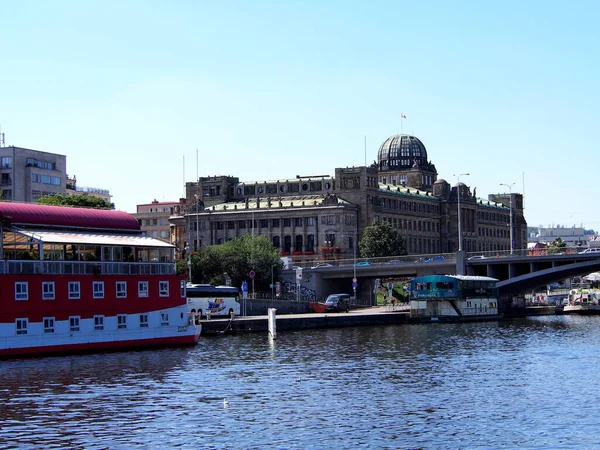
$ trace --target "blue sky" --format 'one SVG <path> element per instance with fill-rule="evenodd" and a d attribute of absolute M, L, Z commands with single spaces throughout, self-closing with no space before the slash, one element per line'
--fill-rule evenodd
<path fill-rule="evenodd" d="M 441 177 L 454 184 L 454 173 L 471 173 L 461 178 L 482 197 L 507 190 L 499 184 L 515 184 L 513 191 L 525 193 L 525 215 L 529 226 L 580 225 L 600 231 L 595 113 L 600 102 L 599 85 L 600 3 L 590 1 L 414 2 L 392 1 L 69 1 L 0 1 L 0 123 L 8 144 L 67 155 L 67 170 L 82 185 L 110 189 L 117 209 L 134 212 L 135 204 L 175 200 L 184 194 L 184 182 L 206 175 L 232 175 L 246 181 L 292 178 L 298 175 L 333 175 L 335 168 L 374 162 L 380 144 L 389 136 L 401 131 L 420 137 Z"/>

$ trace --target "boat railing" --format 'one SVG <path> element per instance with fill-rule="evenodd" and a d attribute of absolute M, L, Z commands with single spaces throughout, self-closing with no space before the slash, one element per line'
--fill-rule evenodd
<path fill-rule="evenodd" d="M 171 275 L 176 274 L 176 265 L 172 263 L 138 262 L 107 262 L 51 261 L 11 260 L 0 260 L 0 274 L 57 274 L 90 275 Z"/>

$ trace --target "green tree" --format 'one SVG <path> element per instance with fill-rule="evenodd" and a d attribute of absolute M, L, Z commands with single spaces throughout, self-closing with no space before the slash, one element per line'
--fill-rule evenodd
<path fill-rule="evenodd" d="M 564 241 L 559 237 L 558 236 L 547 248 L 547 253 L 549 254 L 553 254 L 564 253 L 567 247 L 567 243 Z"/>
<path fill-rule="evenodd" d="M 191 256 L 191 279 L 193 283 L 225 284 L 225 273 L 230 277 L 232 286 L 240 287 L 243 281 L 247 281 L 251 287 L 252 284 L 249 274 L 252 269 L 255 273 L 254 282 L 255 291 L 268 290 L 271 280 L 271 269 L 273 269 L 274 280 L 278 279 L 282 264 L 278 251 L 267 237 L 247 235 L 242 237 L 232 239 L 223 244 L 202 248 Z"/>
<path fill-rule="evenodd" d="M 365 228 L 362 238 L 359 243 L 359 252 L 361 257 L 368 258 L 394 256 L 407 254 L 403 239 L 399 232 L 393 228 L 388 222 L 375 219 L 371 226 Z"/>
<path fill-rule="evenodd" d="M 111 203 L 101 198 L 88 195 L 69 195 L 57 193 L 58 194 L 49 195 L 41 197 L 36 203 L 46 205 L 65 206 L 84 207 L 98 209 L 115 209 L 114 203 Z"/>

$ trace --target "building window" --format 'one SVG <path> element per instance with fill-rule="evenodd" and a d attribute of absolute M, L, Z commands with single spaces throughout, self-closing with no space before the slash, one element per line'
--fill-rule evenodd
<path fill-rule="evenodd" d="M 28 323 L 28 319 L 26 318 L 19 318 L 15 320 L 16 330 L 16 334 L 27 334 Z"/>
<path fill-rule="evenodd" d="M 104 330 L 104 316 L 102 315 L 98 315 L 94 316 L 94 329 L 95 331 L 99 331 Z"/>
<path fill-rule="evenodd" d="M 69 323 L 70 331 L 73 332 L 78 332 L 80 329 L 80 316 L 73 316 L 69 317 Z"/>
<path fill-rule="evenodd" d="M 100 281 L 94 281 L 93 284 L 93 298 L 98 299 L 104 298 L 104 282 Z"/>
<path fill-rule="evenodd" d="M 0 168 L 3 169 L 8 169 L 12 168 L 12 157 L 10 156 L 5 156 L 0 158 Z"/>
<path fill-rule="evenodd" d="M 80 299 L 80 282 L 69 282 L 68 285 L 69 295 L 68 299 Z"/>
<path fill-rule="evenodd" d="M 169 318 L 168 313 L 161 313 L 161 326 L 168 326 L 169 324 Z"/>
<path fill-rule="evenodd" d="M 54 325 L 55 319 L 52 317 L 45 317 L 47 318 L 43 318 L 43 321 L 44 333 L 54 333 Z"/>
<path fill-rule="evenodd" d="M 127 327 L 127 315 L 123 314 L 119 314 L 118 316 L 117 314 L 117 328 L 120 329 L 126 329 Z"/>
<path fill-rule="evenodd" d="M 290 227 L 291 225 L 291 218 L 284 218 L 283 221 L 283 226 L 286 227 Z"/>
<path fill-rule="evenodd" d="M 300 227 L 303 226 L 303 218 L 296 218 L 294 219 L 295 225 L 296 227 Z"/>
<path fill-rule="evenodd" d="M 0 176 L 0 185 L 4 186 L 8 186 L 12 185 L 12 174 L 10 173 L 2 173 Z"/>
<path fill-rule="evenodd" d="M 127 283 L 124 281 L 117 281 L 116 284 L 116 297 L 119 298 L 126 298 L 127 296 Z"/>
<path fill-rule="evenodd" d="M 43 300 L 54 300 L 55 298 L 55 283 L 53 282 L 43 282 L 42 285 L 42 296 Z"/>
<path fill-rule="evenodd" d="M 139 317 L 139 324 L 141 328 L 145 328 L 148 327 L 148 315 L 146 314 L 140 314 Z"/>
<path fill-rule="evenodd" d="M 160 281 L 159 284 L 159 293 L 160 297 L 168 297 L 169 295 L 169 282 L 167 281 Z"/>
<path fill-rule="evenodd" d="M 279 219 L 272 219 L 272 227 L 275 228 L 279 227 L 280 225 L 280 223 Z"/>
<path fill-rule="evenodd" d="M 15 282 L 15 300 L 28 300 L 28 282 Z"/>

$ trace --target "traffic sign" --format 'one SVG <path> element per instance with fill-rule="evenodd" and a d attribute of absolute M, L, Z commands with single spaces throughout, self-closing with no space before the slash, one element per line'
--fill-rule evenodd
<path fill-rule="evenodd" d="M 356 289 L 358 287 L 358 283 L 357 282 L 353 282 L 352 285 L 353 289 Z"/>
<path fill-rule="evenodd" d="M 246 281 L 243 281 L 242 284 L 242 292 L 243 292 L 247 293 L 248 291 L 248 285 Z"/>
<path fill-rule="evenodd" d="M 388 282 L 387 286 L 388 290 L 392 290 L 393 288 L 393 284 L 392 282 Z"/>
<path fill-rule="evenodd" d="M 357 283 L 357 279 L 355 276 L 352 281 L 354 282 L 352 283 Z"/>
<path fill-rule="evenodd" d="M 254 270 L 250 270 L 249 275 L 250 278 L 254 278 L 256 274 Z"/>
<path fill-rule="evenodd" d="M 296 267 L 296 280 L 298 281 L 302 279 L 302 268 L 298 267 L 297 269 Z"/>

